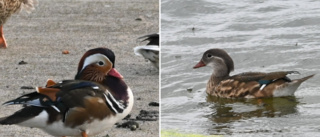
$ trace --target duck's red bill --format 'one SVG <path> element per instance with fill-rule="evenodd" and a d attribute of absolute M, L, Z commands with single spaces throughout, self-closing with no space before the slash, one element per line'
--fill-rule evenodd
<path fill-rule="evenodd" d="M 194 69 L 197 68 L 206 66 L 206 63 L 205 65 L 201 59 L 199 62 L 200 63 L 198 63 L 193 67 Z"/>
<path fill-rule="evenodd" d="M 114 68 L 113 68 L 109 71 L 108 75 L 110 75 L 114 77 L 116 77 L 121 79 L 124 77 Z"/>

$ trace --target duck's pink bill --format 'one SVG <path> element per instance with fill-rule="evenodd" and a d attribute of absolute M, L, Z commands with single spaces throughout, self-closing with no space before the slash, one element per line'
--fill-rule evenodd
<path fill-rule="evenodd" d="M 204 61 L 200 60 L 199 63 L 198 63 L 193 67 L 194 69 L 197 68 L 207 66 L 202 62 Z"/>
<path fill-rule="evenodd" d="M 108 75 L 110 75 L 121 79 L 124 77 L 114 68 L 113 68 L 109 71 Z"/>

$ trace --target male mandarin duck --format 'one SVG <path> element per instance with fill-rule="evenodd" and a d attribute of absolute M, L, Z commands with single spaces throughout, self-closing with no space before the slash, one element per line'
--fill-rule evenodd
<path fill-rule="evenodd" d="M 133 95 L 131 90 L 125 83 L 121 74 L 115 70 L 114 66 L 115 60 L 114 52 L 106 48 L 96 48 L 85 53 L 81 59 L 79 65 L 79 69 L 75 80 L 67 80 L 57 83 L 49 79 L 45 88 L 37 87 L 37 92 L 30 93 L 4 103 L 5 105 L 22 104 L 24 107 L 10 116 L 4 118 L 0 118 L 0 124 L 5 125 L 17 124 L 21 126 L 34 127 L 39 128 L 54 136 L 80 136 L 85 137 L 98 134 L 113 126 L 117 122 L 129 114 L 133 106 Z"/>
<path fill-rule="evenodd" d="M 123 77 L 115 68 L 115 56 L 112 50 L 105 48 L 96 48 L 88 51 L 83 55 L 78 65 L 78 71 L 75 77 L 76 80 L 85 80 L 97 82 L 105 86 L 111 93 L 115 98 L 115 99 L 120 101 L 125 104 L 127 104 L 131 107 L 128 107 L 130 111 L 131 111 L 133 104 L 133 95 L 131 90 L 126 84 L 123 79 Z M 128 114 L 124 115 L 123 114 L 123 119 L 126 115 Z M 105 71 L 108 70 L 110 71 Z"/>
<path fill-rule="evenodd" d="M 144 39 L 140 41 L 142 42 L 144 41 L 148 41 L 150 42 L 145 45 L 147 46 L 138 46 L 134 48 L 134 52 L 136 55 L 143 56 L 145 59 L 150 61 L 153 65 L 155 67 L 158 69 L 159 69 L 159 38 L 159 34 L 150 34 L 137 38 L 140 39 Z"/>
<path fill-rule="evenodd" d="M 24 9 L 26 9 L 26 11 L 30 11 L 34 9 L 34 4 L 37 2 L 34 0 L 0 0 L 0 48 L 6 48 L 7 46 L 6 41 L 3 34 L 3 26 L 4 24 L 11 15 L 11 14 L 15 13 L 23 8 Z"/>
<path fill-rule="evenodd" d="M 312 75 L 299 79 L 292 80 L 287 77 L 288 74 L 300 74 L 296 71 L 283 71 L 267 73 L 259 72 L 247 72 L 231 76 L 229 76 L 229 73 L 234 70 L 234 64 L 232 58 L 224 50 L 220 49 L 210 49 L 204 53 L 202 58 L 199 63 L 193 67 L 196 68 L 207 66 L 213 67 L 213 73 L 207 84 L 206 91 L 208 95 L 225 98 L 256 98 L 271 97 L 292 96 L 297 89 L 301 83 L 314 76 Z"/>

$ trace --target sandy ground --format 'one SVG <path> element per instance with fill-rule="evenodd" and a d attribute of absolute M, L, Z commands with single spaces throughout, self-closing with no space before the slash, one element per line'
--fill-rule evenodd
<path fill-rule="evenodd" d="M 136 38 L 145 34 L 158 32 L 159 5 L 158 0 L 90 0 L 90 2 L 86 0 L 39 0 L 39 4 L 31 14 L 20 13 L 12 16 L 4 26 L 4 33 L 9 46 L 8 49 L 0 49 L 0 103 L 35 90 L 30 90 L 20 89 L 21 86 L 43 86 L 48 78 L 56 80 L 72 79 L 76 73 L 77 65 L 83 53 L 89 49 L 99 47 L 107 47 L 113 50 L 116 55 L 116 68 L 125 78 L 125 80 L 134 92 L 135 100 L 133 111 L 131 113 L 133 119 L 138 115 L 140 110 L 157 110 L 160 108 L 148 106 L 148 103 L 152 101 L 159 102 L 158 93 L 159 82 L 158 71 L 141 57 L 133 55 L 133 47 L 138 45 Z M 111 137 L 119 137 L 123 136 L 140 137 L 144 136 L 148 137 L 155 136 L 159 136 L 159 126 L 158 121 L 145 122 L 139 121 L 140 129 L 133 131 L 122 128 L 113 128 L 99 135 L 104 136 L 108 134 Z M 32 136 L 41 137 L 50 135 L 36 128 L 28 128 L 16 126 L 0 126 L 0 137 L 27 137 Z M 21 106 L 0 106 L 0 117 L 7 116 L 18 110 Z M 62 54 L 62 50 L 69 50 L 71 53 L 66 55 Z M 17 65 L 22 60 L 28 63 L 24 65 Z M 142 20 L 135 20 L 138 18 Z"/>

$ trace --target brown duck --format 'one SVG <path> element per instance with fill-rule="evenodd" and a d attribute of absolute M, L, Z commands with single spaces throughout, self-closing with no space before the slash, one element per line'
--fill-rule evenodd
<path fill-rule="evenodd" d="M 220 49 L 210 49 L 204 53 L 202 58 L 199 63 L 192 68 L 197 68 L 207 66 L 213 67 L 213 73 L 207 84 L 206 91 L 208 95 L 226 98 L 256 98 L 271 97 L 292 96 L 297 89 L 301 83 L 314 76 L 312 75 L 299 79 L 292 80 L 287 77 L 288 74 L 300 74 L 296 71 L 283 71 L 266 73 L 260 72 L 247 72 L 231 76 L 230 77 L 230 72 L 234 70 L 234 64 L 232 58 L 224 50 Z"/>
<path fill-rule="evenodd" d="M 6 48 L 7 46 L 3 33 L 3 25 L 11 15 L 12 14 L 17 12 L 21 10 L 21 9 L 25 9 L 26 11 L 30 11 L 34 9 L 34 6 L 35 0 L 0 0 L 0 48 Z"/>

